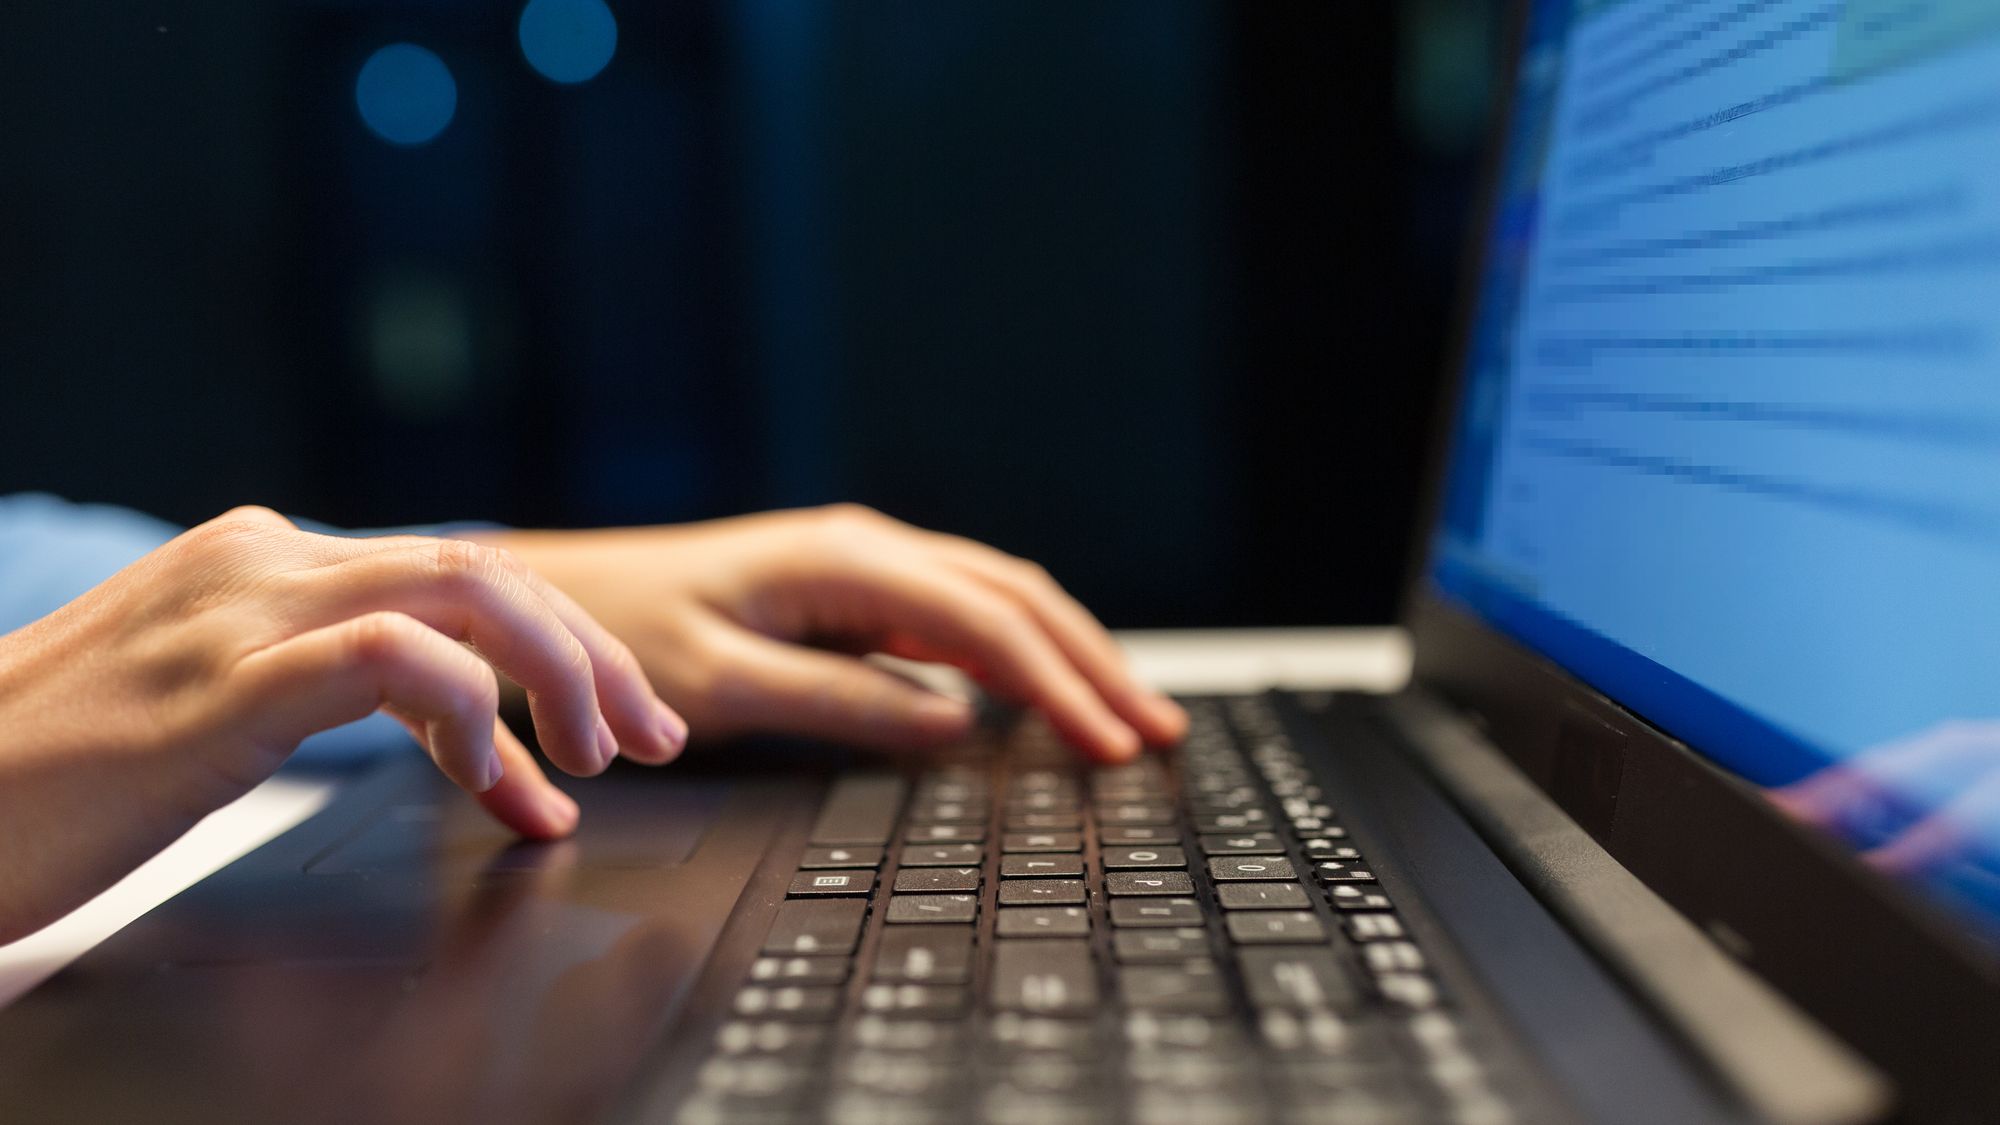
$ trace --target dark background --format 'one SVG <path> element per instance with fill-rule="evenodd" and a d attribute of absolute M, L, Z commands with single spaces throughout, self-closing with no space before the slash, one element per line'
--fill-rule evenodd
<path fill-rule="evenodd" d="M 1115 626 L 1386 621 L 1394 612 L 1499 37 L 1495 0 L 1327 0 L 1323 2 L 616 0 L 618 53 L 596 79 L 561 87 L 529 70 L 515 36 L 520 5 L 423 0 L 28 0 L 2 16 L 6 153 L 0 165 L 0 491 L 44 489 L 193 522 L 244 501 L 360 527 L 464 516 L 551 526 L 684 520 L 847 498 L 1040 559 Z M 441 55 L 458 82 L 457 116 L 429 145 L 400 149 L 371 134 L 356 111 L 355 78 L 371 51 L 407 39 Z"/>

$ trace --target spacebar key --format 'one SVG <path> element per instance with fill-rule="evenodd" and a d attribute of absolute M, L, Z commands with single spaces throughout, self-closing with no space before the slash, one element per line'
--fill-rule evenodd
<path fill-rule="evenodd" d="M 837 780 L 828 792 L 812 831 L 811 844 L 818 846 L 862 845 L 885 845 L 890 842 L 908 787 L 903 779 L 892 774 L 846 776 Z"/>

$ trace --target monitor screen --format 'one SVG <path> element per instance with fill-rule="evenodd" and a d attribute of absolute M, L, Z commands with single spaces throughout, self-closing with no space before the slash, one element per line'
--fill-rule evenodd
<path fill-rule="evenodd" d="M 1432 587 L 1768 792 L 1789 812 L 1840 835 L 1878 868 L 1944 896 L 1987 939 L 2000 933 L 2000 7 L 1989 0 L 1537 0 L 1526 35 L 1443 504 L 1428 571 Z"/>

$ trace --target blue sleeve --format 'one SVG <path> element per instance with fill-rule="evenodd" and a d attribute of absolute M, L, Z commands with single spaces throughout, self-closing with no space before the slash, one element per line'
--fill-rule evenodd
<path fill-rule="evenodd" d="M 184 530 L 172 524 L 122 508 L 71 503 L 44 493 L 0 495 L 0 634 L 8 633 L 55 611 Z M 412 739 L 393 719 L 381 714 L 315 736 L 301 745 L 297 758 L 327 762 L 410 748 Z M 425 527 L 353 532 L 301 521 L 301 526 L 323 534 L 370 535 L 401 533 L 449 535 L 498 525 L 458 523 Z"/>

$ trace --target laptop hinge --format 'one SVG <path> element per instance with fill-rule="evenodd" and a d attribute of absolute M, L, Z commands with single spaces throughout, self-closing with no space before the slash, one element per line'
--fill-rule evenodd
<path fill-rule="evenodd" d="M 1649 1005 L 1662 1015 L 1753 1113 L 1778 1125 L 1854 1125 L 1881 1119 L 1891 1106 L 1890 1087 L 1879 1071 L 1723 951 L 1614 858 L 1471 726 L 1436 698 L 1410 692 L 1387 701 L 1388 709 L 1416 758 L 1441 784 L 1512 871 Z"/>

